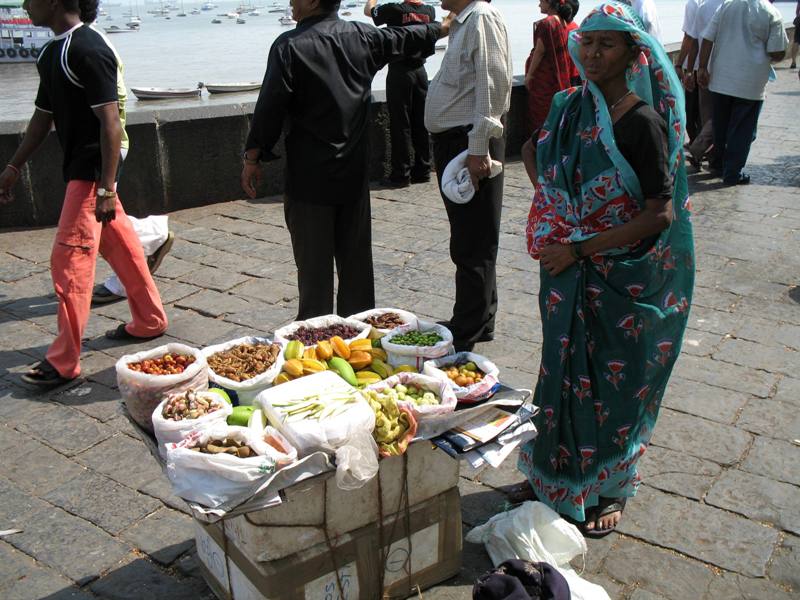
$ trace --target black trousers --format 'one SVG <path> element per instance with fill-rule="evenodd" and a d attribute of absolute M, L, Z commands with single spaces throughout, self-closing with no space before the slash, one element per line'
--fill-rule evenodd
<path fill-rule="evenodd" d="M 336 205 L 320 205 L 287 196 L 284 207 L 286 224 L 290 234 L 297 271 L 299 294 L 298 320 L 334 313 L 333 299 L 334 291 L 333 268 L 335 263 L 338 280 L 336 311 L 340 316 L 347 316 L 374 307 L 374 280 L 371 247 L 371 218 L 369 189 L 365 179 L 362 192 L 354 197 L 351 203 Z"/>
<path fill-rule="evenodd" d="M 456 350 L 470 349 L 480 338 L 493 335 L 497 310 L 496 261 L 499 245 L 499 235 L 503 194 L 503 173 L 493 178 L 481 180 L 479 187 L 471 201 L 465 204 L 455 204 L 442 195 L 450 226 L 450 257 L 456 268 L 456 294 L 450 326 L 454 339 Z M 468 127 L 450 130 L 446 132 L 432 135 L 437 176 L 441 191 L 441 175 L 450 160 L 468 148 Z M 491 159 L 504 161 L 505 143 L 503 138 L 494 138 L 489 143 Z"/>
<path fill-rule="evenodd" d="M 692 91 L 685 91 L 685 104 L 686 128 L 690 144 L 696 137 L 702 128 L 702 123 L 699 100 L 699 87 L 696 83 Z M 696 74 L 692 73 L 691 77 L 695 78 Z"/>
<path fill-rule="evenodd" d="M 763 101 L 744 99 L 712 92 L 712 119 L 715 159 L 714 166 L 722 169 L 724 182 L 733 183 L 739 178 L 746 163 L 751 145 L 755 138 L 758 119 Z"/>
<path fill-rule="evenodd" d="M 392 169 L 390 179 L 394 181 L 408 180 L 410 176 L 416 178 L 423 178 L 429 176 L 431 164 L 429 136 L 424 124 L 425 101 L 428 88 L 428 76 L 424 67 L 410 69 L 398 64 L 391 64 L 389 68 L 386 83 L 387 102 L 390 120 L 391 152 Z M 412 150 L 414 159 L 412 164 Z"/>

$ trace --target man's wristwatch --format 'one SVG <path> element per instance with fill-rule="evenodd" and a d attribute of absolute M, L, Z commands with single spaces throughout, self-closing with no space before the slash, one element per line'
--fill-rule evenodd
<path fill-rule="evenodd" d="M 102 188 L 98 188 L 96 192 L 96 196 L 103 198 L 115 197 L 116 196 L 116 192 L 112 190 L 105 190 L 107 189 L 100 187 Z"/>

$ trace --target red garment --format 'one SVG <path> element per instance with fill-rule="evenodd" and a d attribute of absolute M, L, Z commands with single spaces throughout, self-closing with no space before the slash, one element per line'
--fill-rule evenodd
<path fill-rule="evenodd" d="M 46 358 L 61 376 L 72 379 L 80 374 L 81 339 L 89 317 L 94 281 L 96 257 L 98 250 L 111 266 L 125 287 L 132 318 L 126 329 L 132 335 L 144 337 L 159 335 L 167 328 L 167 320 L 158 291 L 149 271 L 141 244 L 118 198 L 116 204 L 116 218 L 104 226 L 97 222 L 95 216 L 96 183 L 87 181 L 73 180 L 68 183 L 51 257 L 51 273 L 58 302 L 58 334 L 46 353 Z"/>
<path fill-rule="evenodd" d="M 574 21 L 565 26 L 558 16 L 551 15 L 534 24 L 533 46 L 542 45 L 546 51 L 533 76 L 533 80 L 526 85 L 528 92 L 529 133 L 538 132 L 547 118 L 553 96 L 558 92 L 569 87 L 580 75 L 569 54 L 568 47 L 569 33 L 579 27 Z M 526 74 L 531 60 L 532 53 L 526 62 Z"/>

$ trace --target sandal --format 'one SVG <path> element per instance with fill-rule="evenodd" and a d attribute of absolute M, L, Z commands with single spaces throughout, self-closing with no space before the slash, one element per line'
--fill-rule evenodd
<path fill-rule="evenodd" d="M 164 258 L 172 248 L 175 236 L 173 232 L 169 230 L 167 238 L 163 244 L 150 256 L 147 259 L 148 268 L 151 275 L 155 273 L 161 264 Z"/>
<path fill-rule="evenodd" d="M 508 502 L 511 504 L 520 504 L 526 501 L 538 501 L 538 497 L 528 481 L 523 481 L 523 482 L 502 488 L 501 489 L 507 496 Z"/>
<path fill-rule="evenodd" d="M 128 332 L 126 328 L 126 324 L 122 323 L 117 328 L 106 331 L 105 337 L 111 340 L 120 341 L 148 341 L 162 336 L 163 332 L 156 335 L 143 337 L 133 335 Z"/>
<path fill-rule="evenodd" d="M 623 512 L 627 501 L 627 497 L 617 498 L 608 498 L 600 497 L 598 506 L 594 510 L 591 516 L 595 524 L 603 517 L 616 512 Z M 587 521 L 584 521 L 579 528 L 584 536 L 588 538 L 598 539 L 606 536 L 616 529 L 616 525 L 612 527 L 604 529 L 587 529 L 585 525 Z"/>
<path fill-rule="evenodd" d="M 29 371 L 21 376 L 22 381 L 29 384 L 44 387 L 53 387 L 65 384 L 73 380 L 75 378 L 68 378 L 61 376 L 59 372 L 45 359 L 31 368 Z"/>

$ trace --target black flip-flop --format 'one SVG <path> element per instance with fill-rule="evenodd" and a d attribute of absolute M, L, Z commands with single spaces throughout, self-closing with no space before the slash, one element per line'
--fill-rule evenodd
<path fill-rule="evenodd" d="M 43 360 L 34 366 L 26 373 L 21 376 L 22 381 L 29 384 L 41 387 L 53 387 L 68 383 L 74 379 L 67 378 L 60 375 L 56 369 L 46 360 Z"/>
<path fill-rule="evenodd" d="M 618 498 L 606 498 L 600 497 L 598 506 L 593 509 L 591 517 L 596 524 L 604 516 L 617 512 L 623 513 L 627 499 L 626 497 Z M 604 529 L 587 529 L 585 526 L 586 520 L 581 525 L 580 529 L 582 534 L 586 537 L 596 539 L 602 538 L 615 531 L 616 525 L 612 527 Z"/>
<path fill-rule="evenodd" d="M 117 328 L 106 331 L 105 337 L 111 340 L 120 341 L 147 341 L 160 337 L 164 334 L 162 333 L 152 336 L 143 337 L 131 335 L 126 329 L 126 324 L 120 324 Z"/>

